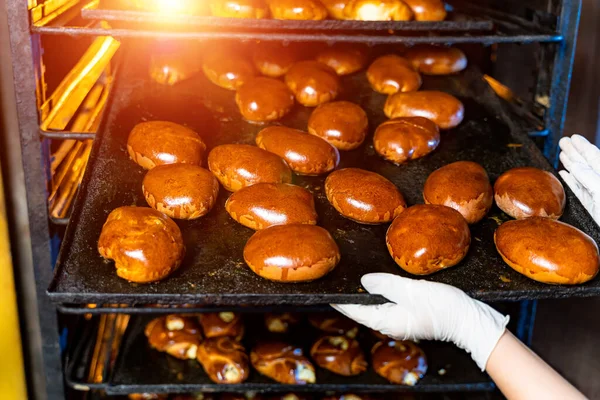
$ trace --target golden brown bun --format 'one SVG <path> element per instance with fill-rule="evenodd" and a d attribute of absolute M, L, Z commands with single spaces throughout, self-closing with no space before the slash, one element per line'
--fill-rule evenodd
<path fill-rule="evenodd" d="M 388 118 L 409 117 L 418 116 L 428 118 L 438 125 L 440 129 L 449 129 L 458 126 L 462 121 L 464 117 L 464 106 L 457 98 L 445 92 L 433 91 L 416 91 L 418 92 L 401 93 L 397 93 L 388 97 L 383 110 Z"/>
<path fill-rule="evenodd" d="M 364 141 L 368 127 L 368 118 L 364 110 L 359 106 L 353 103 L 346 101 L 339 101 L 321 105 L 312 112 L 308 122 L 308 132 L 327 141 L 332 145 L 341 150 L 351 150 L 360 146 Z"/>
<path fill-rule="evenodd" d="M 285 161 L 278 156 L 274 154 L 254 146 L 242 144 L 228 144 L 215 147 L 209 154 L 208 161 L 208 165 L 210 170 L 227 190 L 234 192 L 242 188 L 263 182 L 268 183 L 290 183 L 292 178 L 290 170 Z"/>
<path fill-rule="evenodd" d="M 598 248 L 593 239 L 583 232 L 567 224 L 547 218 L 539 217 L 531 217 L 526 219 L 509 221 L 504 223 L 495 231 L 494 238 L 497 250 L 507 264 L 518 272 L 536 281 L 553 284 L 579 284 L 589 281 L 597 275 L 599 267 L 599 259 Z"/>
<path fill-rule="evenodd" d="M 167 400 L 168 398 L 168 394 L 146 393 L 130 393 L 132 394 L 128 394 L 128 399 L 133 400 Z M 186 400 L 184 399 L 177 399 L 177 398 L 173 400 Z"/>
<path fill-rule="evenodd" d="M 277 120 L 281 118 L 291 110 L 294 104 L 294 96 L 286 86 L 285 84 L 278 80 L 264 77 L 256 77 L 245 84 L 236 92 L 235 99 L 236 103 L 243 117 L 249 121 L 259 123 Z"/>
<path fill-rule="evenodd" d="M 465 256 L 469 248 L 471 238 L 468 224 L 459 212 L 449 207 L 438 205 L 415 205 L 407 209 L 394 220 L 387 231 L 386 242 L 390 254 L 396 263 L 404 270 L 415 275 L 427 275 L 458 264 Z"/>
<path fill-rule="evenodd" d="M 451 47 L 445 47 L 429 45 L 419 45 L 408 50 L 404 55 L 411 63 L 415 69 L 424 74 L 429 75 L 446 75 L 456 73 L 465 69 L 467 65 L 467 59 L 465 55 L 460 49 Z"/>
<path fill-rule="evenodd" d="M 211 172 L 196 165 L 184 164 L 171 164 L 158 166 L 147 172 L 143 181 L 142 190 L 147 203 L 153 208 L 166 214 L 171 218 L 184 219 L 196 219 L 208 213 L 215 203 L 219 190 L 219 183 Z"/>
<path fill-rule="evenodd" d="M 520 219 L 536 216 L 546 217 L 557 219 L 561 217 L 564 211 L 566 200 L 564 189 L 560 181 L 550 172 L 531 167 L 520 167 L 506 171 L 497 179 L 494 185 L 495 201 L 499 208 L 513 218 Z"/>
<path fill-rule="evenodd" d="M 132 130 L 129 135 L 127 143 L 127 149 L 131 159 L 139 165 L 146 169 L 151 169 L 158 165 L 182 163 L 197 165 L 201 165 L 206 146 L 199 135 L 195 132 L 181 125 L 175 123 L 164 121 L 151 121 L 147 122 L 138 123 Z"/>
<path fill-rule="evenodd" d="M 211 12 L 213 16 L 235 18 L 251 18 L 260 19 L 268 17 L 268 7 L 264 0 L 210 0 L 210 6 Z"/>
<path fill-rule="evenodd" d="M 151 78 L 158 83 L 171 86 L 187 79 L 198 73 L 203 69 L 199 57 L 190 57 L 186 52 L 177 52 L 179 53 L 159 54 L 152 54 L 150 60 L 149 73 Z"/>
<path fill-rule="evenodd" d="M 166 215 L 151 208 L 123 206 L 113 210 L 109 215 L 102 229 L 98 243 L 98 249 L 101 256 L 105 258 L 114 260 L 118 276 L 131 282 L 144 283 L 159 281 L 167 276 L 178 268 L 185 254 L 183 239 L 179 227 Z"/>
<path fill-rule="evenodd" d="M 265 229 L 275 225 L 304 224 L 316 225 L 318 216 L 316 212 L 312 194 L 302 187 L 290 184 L 278 183 L 258 183 L 235 192 L 226 200 L 225 208 L 232 218 L 241 224 L 255 230 Z"/>
<path fill-rule="evenodd" d="M 292 328 L 300 322 L 300 318 L 297 314 L 293 313 L 286 312 L 284 313 L 265 313 L 265 325 L 270 332 L 277 333 L 287 333 Z"/>
<path fill-rule="evenodd" d="M 411 386 L 414 386 L 424 375 L 427 371 L 428 364 L 424 353 L 421 348 L 414 343 L 409 341 L 400 341 L 389 340 L 376 343 L 372 349 L 372 359 L 373 369 L 381 376 L 393 383 Z"/>
<path fill-rule="evenodd" d="M 223 50 L 214 49 L 204 57 L 203 66 L 203 70 L 207 78 L 216 85 L 229 90 L 236 90 L 257 75 L 257 73 L 252 64 L 243 56 L 229 49 Z"/>
<path fill-rule="evenodd" d="M 329 16 L 333 18 L 333 19 L 342 20 L 348 19 L 346 16 L 344 11 L 346 7 L 350 0 L 321 0 L 321 3 L 324 5 L 328 12 Z"/>
<path fill-rule="evenodd" d="M 316 58 L 317 61 L 327 65 L 336 71 L 336 73 L 341 76 L 351 74 L 361 70 L 365 67 L 367 61 L 366 52 L 363 48 L 355 46 L 343 45 L 336 45 L 325 49 L 318 54 Z"/>
<path fill-rule="evenodd" d="M 202 340 L 202 334 L 195 318 L 178 315 L 168 315 L 153 319 L 146 326 L 144 332 L 150 346 L 151 347 L 161 352 L 165 352 L 172 356 L 183 360 L 196 358 L 198 347 Z"/>
<path fill-rule="evenodd" d="M 445 8 L 444 2 L 440 0 L 402 0 L 410 7 L 414 14 L 414 19 L 418 21 L 443 21 L 446 17 L 447 14 Z"/>
<path fill-rule="evenodd" d="M 322 20 L 327 18 L 327 9 L 317 0 L 269 0 L 269 4 L 272 18 L 284 20 Z"/>
<path fill-rule="evenodd" d="M 377 153 L 393 163 L 398 164 L 425 156 L 437 148 L 440 141 L 439 129 L 436 124 L 427 118 L 419 117 L 403 117 L 393 119 L 386 121 L 377 127 L 373 139 L 374 147 Z"/>
<path fill-rule="evenodd" d="M 298 58 L 297 52 L 290 46 L 283 46 L 278 43 L 262 43 L 253 51 L 253 61 L 255 66 L 263 75 L 274 78 L 280 77 L 286 74 Z"/>
<path fill-rule="evenodd" d="M 367 78 L 372 88 L 377 92 L 389 95 L 400 92 L 410 92 L 418 90 L 421 87 L 422 81 L 420 74 L 414 70 L 412 66 L 408 60 L 402 57 L 394 55 L 386 55 L 380 57 L 373 61 L 367 70 Z"/>
<path fill-rule="evenodd" d="M 426 204 L 436 204 L 450 207 L 460 212 L 469 224 L 479 222 L 489 211 L 493 203 L 493 190 L 486 171 L 482 166 L 474 162 L 466 161 L 459 161 L 447 165 L 438 169 L 429 175 L 424 186 L 423 196 Z"/>
<path fill-rule="evenodd" d="M 204 1 L 190 0 L 164 1 L 166 0 L 129 0 L 127 3 L 140 10 L 152 12 L 156 12 L 167 15 L 171 14 L 204 15 L 206 12 L 206 5 Z"/>
<path fill-rule="evenodd" d="M 312 358 L 319 366 L 337 374 L 345 376 L 352 376 L 360 374 L 366 371 L 368 365 L 363 352 L 357 340 L 348 338 L 344 336 L 323 336 L 315 342 L 311 349 L 310 353 Z"/>
<path fill-rule="evenodd" d="M 340 89 L 340 82 L 335 70 L 325 64 L 314 61 L 301 61 L 293 65 L 285 76 L 285 82 L 289 88 L 294 94 L 297 101 L 301 104 L 308 107 L 314 107 L 327 102 L 331 101 L 337 97 Z"/>
<path fill-rule="evenodd" d="M 345 217 L 359 223 L 370 224 L 379 224 L 391 221 L 403 212 L 406 207 L 406 203 L 402 195 L 396 186 L 384 177 L 376 173 L 356 168 L 345 168 L 332 173 L 325 179 L 325 191 L 327 198 L 337 211 Z"/>
<path fill-rule="evenodd" d="M 250 356 L 252 365 L 260 373 L 278 382 L 285 384 L 298 384 L 315 383 L 316 380 L 314 367 L 308 359 L 304 356 L 301 348 L 281 342 L 264 342 L 258 344 L 252 351 Z"/>
<path fill-rule="evenodd" d="M 217 313 L 202 313 L 197 316 L 199 320 L 206 338 L 211 338 L 225 336 L 230 337 L 239 341 L 244 337 L 245 328 L 240 314 L 232 312 L 219 312 Z"/>
<path fill-rule="evenodd" d="M 402 0 L 350 0 L 344 10 L 344 13 L 347 19 L 367 21 L 410 21 L 413 17 L 413 13 L 410 7 Z"/>
<path fill-rule="evenodd" d="M 224 336 L 207 339 L 199 345 L 197 358 L 205 371 L 211 380 L 216 383 L 223 384 L 238 384 L 244 382 L 248 377 L 250 368 L 247 355 L 244 348 L 240 343 L 229 337 Z"/>
<path fill-rule="evenodd" d="M 330 172 L 337 167 L 340 158 L 338 150 L 333 146 L 321 138 L 310 135 L 302 131 L 282 126 L 271 126 L 260 131 L 256 138 L 257 146 L 268 151 L 278 155 L 283 158 L 294 172 L 300 175 L 318 175 Z"/>
<path fill-rule="evenodd" d="M 266 279 L 283 282 L 293 282 L 310 281 L 318 279 L 330 272 L 338 263 L 341 256 L 337 245 L 327 230 L 316 225 L 293 224 L 295 225 L 280 225 L 257 231 L 246 243 L 243 254 L 246 264 L 256 273 Z"/>
<path fill-rule="evenodd" d="M 310 324 L 317 329 L 329 334 L 338 335 L 344 335 L 350 338 L 356 338 L 359 328 L 358 324 L 354 321 L 348 318 L 347 318 L 336 312 L 323 312 L 319 313 L 311 313 L 308 318 Z"/>

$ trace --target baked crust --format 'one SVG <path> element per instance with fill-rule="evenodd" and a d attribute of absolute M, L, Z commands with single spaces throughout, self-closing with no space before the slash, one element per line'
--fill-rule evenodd
<path fill-rule="evenodd" d="M 404 341 L 386 340 L 376 343 L 372 349 L 372 365 L 376 373 L 394 383 L 404 385 L 413 386 L 424 376 L 427 371 L 428 366 L 426 357 L 422 349 L 414 343 L 410 341 Z"/>
<path fill-rule="evenodd" d="M 174 357 L 185 360 L 190 359 L 195 359 L 197 354 L 197 350 L 202 340 L 202 334 L 195 318 L 173 314 L 156 318 L 150 321 L 145 328 L 144 333 L 148 340 L 149 346 L 161 352 L 165 352 Z"/>
<path fill-rule="evenodd" d="M 422 86 L 422 80 L 420 74 L 415 70 L 407 59 L 396 55 L 391 54 L 379 57 L 373 61 L 367 70 L 367 78 L 372 88 L 377 92 L 389 95 L 400 92 L 409 92 L 416 91 Z"/>
<path fill-rule="evenodd" d="M 364 110 L 356 104 L 346 101 L 338 101 L 320 105 L 314 110 L 311 115 L 308 122 L 308 132 L 313 135 L 325 140 L 340 150 L 350 150 L 355 149 L 361 145 L 364 141 L 367 133 L 368 125 L 368 117 Z"/>
<path fill-rule="evenodd" d="M 210 9 L 213 16 L 232 18 L 247 18 L 262 19 L 268 17 L 268 6 L 264 0 L 210 0 Z"/>
<path fill-rule="evenodd" d="M 416 91 L 418 92 L 398 93 L 389 96 L 384 105 L 384 112 L 388 118 L 409 117 L 419 116 L 427 118 L 433 121 L 441 129 L 450 129 L 459 125 L 462 121 L 464 117 L 464 107 L 461 101 L 455 97 L 447 93 L 438 91 Z"/>
<path fill-rule="evenodd" d="M 301 348 L 282 342 L 261 342 L 252 351 L 250 356 L 252 365 L 260 373 L 278 382 L 285 384 L 298 384 L 315 383 L 316 379 L 314 365 L 304 356 Z"/>
<path fill-rule="evenodd" d="M 248 378 L 250 369 L 248 357 L 245 351 L 244 346 L 237 341 L 227 336 L 221 336 L 204 340 L 201 344 L 198 349 L 197 359 L 200 363 L 211 380 L 216 383 L 223 384 L 238 384 L 243 382 Z"/>
<path fill-rule="evenodd" d="M 358 375 L 366 371 L 368 365 L 363 352 L 357 340 L 349 338 L 345 336 L 335 336 L 327 335 L 320 338 L 313 344 L 310 353 L 313 360 L 321 367 L 342 376 L 351 376 Z"/>
<path fill-rule="evenodd" d="M 327 18 L 327 10 L 319 1 L 311 0 L 269 0 L 269 3 L 271 14 L 274 19 L 291 20 L 322 20 Z"/>
<path fill-rule="evenodd" d="M 333 335 L 343 335 L 350 338 L 356 338 L 359 328 L 358 324 L 354 321 L 341 315 L 336 312 L 323 312 L 319 313 L 311 313 L 308 317 L 309 323 L 315 328 L 324 332 L 325 333 Z"/>
<path fill-rule="evenodd" d="M 440 141 L 440 136 L 439 129 L 436 124 L 427 118 L 419 117 L 402 117 L 386 121 L 377 127 L 373 139 L 374 147 L 376 152 L 388 160 L 396 164 L 401 164 L 410 160 L 416 159 L 424 156 L 436 149 Z"/>
<path fill-rule="evenodd" d="M 245 119 L 251 122 L 260 123 L 278 120 L 287 114 L 292 108 L 294 104 L 294 95 L 283 82 L 275 79 L 264 77 L 258 77 L 252 79 L 245 84 L 236 92 L 235 99 L 237 105 L 240 112 Z"/>
<path fill-rule="evenodd" d="M 443 0 L 402 0 L 410 7 L 414 14 L 414 19 L 418 21 L 442 21 L 446 18 L 447 14 Z"/>
<path fill-rule="evenodd" d="M 321 0 L 321 3 L 324 5 L 328 12 L 329 16 L 335 19 L 339 20 L 343 20 L 348 19 L 346 16 L 344 11 L 346 7 L 350 0 Z"/>
<path fill-rule="evenodd" d="M 444 75 L 453 74 L 464 70 L 467 66 L 467 60 L 466 56 L 460 49 L 452 47 L 447 47 L 428 45 L 419 45 L 409 49 L 404 55 L 411 63 L 416 70 L 423 74 L 430 75 Z"/>
<path fill-rule="evenodd" d="M 297 51 L 290 46 L 283 46 L 278 44 L 268 43 L 262 43 L 254 49 L 252 58 L 255 66 L 263 75 L 274 78 L 280 77 L 286 74 L 292 66 L 297 60 Z"/>
<path fill-rule="evenodd" d="M 300 318 L 298 314 L 286 312 L 284 313 L 266 313 L 264 317 L 265 317 L 265 325 L 268 331 L 274 333 L 287 333 L 292 328 L 300 322 Z"/>
<path fill-rule="evenodd" d="M 215 50 L 209 53 L 204 57 L 203 66 L 203 70 L 206 77 L 214 84 L 228 90 L 236 90 L 256 76 L 257 73 L 253 66 L 243 55 L 236 53 L 229 49 L 224 50 Z"/>
<path fill-rule="evenodd" d="M 317 61 L 329 66 L 340 76 L 352 74 L 361 70 L 365 67 L 367 61 L 366 52 L 363 48 L 357 46 L 341 45 L 335 45 L 325 49 L 318 54 L 316 58 Z"/>
<path fill-rule="evenodd" d="M 413 17 L 413 13 L 410 7 L 403 0 L 350 0 L 344 10 L 344 13 L 347 19 L 367 21 L 410 21 Z"/>
<path fill-rule="evenodd" d="M 334 69 L 322 63 L 315 61 L 301 61 L 294 64 L 289 70 L 285 76 L 285 82 L 290 90 L 294 93 L 296 100 L 301 104 L 308 107 L 314 107 L 333 100 L 337 97 L 340 89 L 340 81 Z"/>

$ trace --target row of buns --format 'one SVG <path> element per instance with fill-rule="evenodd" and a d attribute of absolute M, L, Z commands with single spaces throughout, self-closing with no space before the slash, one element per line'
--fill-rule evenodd
<path fill-rule="evenodd" d="M 324 400 L 372 400 L 381 398 L 381 395 L 372 395 L 363 393 L 359 394 L 348 393 L 346 394 L 328 394 L 321 396 L 316 396 L 305 393 L 292 393 L 270 394 L 263 394 L 255 392 L 247 392 L 245 393 L 224 393 L 220 394 L 210 393 L 182 394 L 178 394 L 170 396 L 168 394 L 146 393 L 135 393 L 128 396 L 130 400 L 218 400 L 309 400 L 313 400 L 317 398 Z M 413 397 L 406 397 L 401 397 L 408 399 Z M 397 399 L 397 395 L 392 398 Z"/>

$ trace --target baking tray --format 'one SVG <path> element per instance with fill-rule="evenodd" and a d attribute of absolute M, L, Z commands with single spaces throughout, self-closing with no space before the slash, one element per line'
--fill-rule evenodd
<path fill-rule="evenodd" d="M 317 383 L 309 385 L 283 385 L 261 375 L 252 368 L 248 380 L 241 384 L 233 385 L 221 385 L 213 383 L 196 360 L 182 361 L 150 348 L 143 331 L 147 322 L 151 320 L 152 316 L 136 316 L 131 320 L 111 377 L 109 384 L 106 388 L 107 393 L 121 394 L 135 392 L 159 392 L 166 393 L 203 391 L 208 392 L 330 392 L 423 392 L 480 391 L 493 390 L 495 386 L 486 373 L 481 372 L 467 353 L 450 344 L 439 342 L 421 342 L 420 345 L 427 355 L 429 365 L 428 372 L 420 382 L 413 387 L 392 384 L 375 373 L 370 366 L 366 372 L 357 376 L 345 377 L 334 374 L 315 365 L 317 372 Z M 247 330 L 243 342 L 248 353 L 259 340 L 284 340 L 302 347 L 306 356 L 310 357 L 310 347 L 320 333 L 305 321 L 287 334 L 281 335 L 269 333 L 264 327 L 262 315 L 244 315 Z M 370 349 L 377 340 L 368 330 L 363 328 L 357 338 L 370 362 Z"/>
<path fill-rule="evenodd" d="M 386 225 L 373 226 L 361 225 L 344 218 L 329 205 L 323 191 L 324 177 L 295 177 L 293 182 L 314 192 L 320 225 L 329 230 L 341 249 L 342 261 L 328 276 L 311 283 L 287 284 L 271 282 L 254 274 L 243 262 L 242 249 L 253 231 L 233 221 L 223 208 L 229 193 L 222 189 L 214 209 L 206 216 L 195 221 L 177 221 L 183 233 L 187 251 L 181 268 L 162 282 L 143 285 L 129 283 L 117 277 L 112 263 L 104 261 L 97 252 L 97 241 L 103 224 L 111 210 L 122 205 L 146 205 L 141 192 L 141 184 L 145 171 L 129 159 L 126 150 L 127 136 L 134 125 L 142 120 L 163 119 L 185 124 L 198 131 L 210 147 L 223 143 L 253 143 L 255 135 L 262 127 L 242 120 L 234 103 L 234 93 L 211 85 L 202 74 L 172 87 L 156 85 L 147 78 L 147 53 L 138 45 L 139 52 L 130 47 L 116 81 L 112 100 L 95 143 L 48 292 L 53 301 L 69 303 L 190 303 L 210 305 L 255 305 L 349 303 L 381 303 L 385 299 L 364 292 L 360 285 L 360 276 L 370 272 L 387 272 L 409 277 L 394 263 L 385 246 Z M 360 104 L 369 115 L 370 131 L 365 144 L 356 150 L 342 153 L 340 168 L 356 166 L 380 173 L 398 185 L 409 205 L 422 203 L 422 189 L 427 176 L 437 168 L 458 160 L 470 160 L 482 163 L 493 181 L 503 172 L 516 166 L 532 166 L 552 171 L 551 166 L 525 132 L 512 119 L 475 67 L 471 66 L 459 75 L 444 77 L 424 77 L 424 88 L 444 90 L 458 96 L 466 106 L 465 120 L 459 127 L 442 133 L 439 149 L 425 157 L 398 167 L 385 161 L 373 151 L 372 132 L 385 118 L 381 109 L 386 97 L 371 90 L 363 72 L 343 78 L 343 92 L 340 97 Z M 530 280 L 507 266 L 496 252 L 492 233 L 507 216 L 494 207 L 484 220 L 471 227 L 472 243 L 468 255 L 459 265 L 421 279 L 455 285 L 476 298 L 489 301 L 600 295 L 600 278 L 576 287 L 547 285 Z M 600 229 L 567 187 L 567 207 L 562 220 L 587 232 L 597 243 L 600 239 Z M 281 122 L 288 126 L 305 129 L 311 109 L 298 106 Z"/>

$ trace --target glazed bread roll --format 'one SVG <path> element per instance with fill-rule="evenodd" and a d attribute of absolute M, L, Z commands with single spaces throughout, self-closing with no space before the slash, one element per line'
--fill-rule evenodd
<path fill-rule="evenodd" d="M 402 195 L 396 186 L 384 177 L 376 173 L 356 168 L 345 168 L 332 173 L 325 179 L 325 191 L 327 198 L 336 210 L 345 217 L 359 223 L 368 224 L 380 224 L 389 222 L 402 213 L 406 207 L 406 203 Z"/>
<path fill-rule="evenodd" d="M 335 102 L 324 104 L 316 108 L 311 115 L 308 122 L 308 132 L 325 140 L 340 150 L 352 150 L 357 148 L 363 143 L 367 133 L 368 125 L 368 117 L 364 110 L 359 106 L 353 103 L 344 101 Z"/>
<path fill-rule="evenodd" d="M 424 156 L 436 149 L 440 141 L 439 129 L 436 124 L 427 118 L 419 117 L 403 117 L 391 119 L 378 126 L 373 137 L 374 148 L 376 152 L 388 160 L 396 164 L 401 164 L 410 160 L 416 159 Z"/>
<path fill-rule="evenodd" d="M 330 272 L 338 263 L 340 259 L 339 248 L 327 230 L 314 225 L 292 224 L 294 225 L 279 225 L 258 231 L 248 240 L 243 252 L 245 262 L 255 273 L 269 280 L 284 282 L 295 282 L 310 281 L 318 279 Z"/>
<path fill-rule="evenodd" d="M 334 46 L 326 48 L 317 55 L 316 60 L 332 68 L 339 76 L 348 75 L 360 71 L 365 67 L 367 61 L 366 52 L 364 49 L 356 46 L 340 45 L 334 45 Z"/>
<path fill-rule="evenodd" d="M 447 14 L 445 8 L 444 2 L 440 0 L 403 0 L 411 9 L 414 15 L 414 19 L 418 21 L 443 21 L 446 17 Z"/>
<path fill-rule="evenodd" d="M 419 92 L 397 93 L 388 97 L 384 106 L 384 112 L 388 118 L 409 117 L 420 116 L 431 120 L 438 125 L 439 129 L 450 129 L 459 125 L 462 121 L 464 117 L 464 106 L 457 98 L 447 93 L 436 91 L 417 91 Z"/>
<path fill-rule="evenodd" d="M 593 239 L 583 232 L 567 224 L 549 218 L 539 217 L 531 217 L 526 219 L 506 222 L 495 230 L 494 239 L 497 250 L 507 264 L 516 271 L 536 281 L 552 284 L 580 284 L 591 280 L 597 275 L 599 267 L 599 259 L 598 248 Z"/>
<path fill-rule="evenodd" d="M 386 244 L 391 255 L 395 262 L 405 271 L 415 275 L 427 275 L 456 265 L 464 258 L 468 251 L 471 237 L 468 225 L 466 221 L 459 212 L 449 207 L 438 205 L 415 205 L 405 210 L 390 226 L 386 235 Z"/>
<path fill-rule="evenodd" d="M 339 375 L 348 376 L 352 376 L 360 374 L 366 371 L 368 365 L 363 352 L 357 340 L 349 338 L 345 336 L 323 336 L 315 342 L 311 349 L 310 353 L 312 358 L 319 366 Z"/>
<path fill-rule="evenodd" d="M 280 77 L 286 74 L 298 58 L 297 52 L 289 46 L 284 46 L 278 43 L 262 43 L 253 51 L 253 61 L 255 66 L 263 75 L 274 78 Z"/>
<path fill-rule="evenodd" d="M 264 0 L 210 0 L 210 9 L 213 16 L 235 18 L 251 18 L 260 19 L 268 17 L 268 7 Z"/>
<path fill-rule="evenodd" d="M 132 160 L 145 169 L 151 169 L 158 165 L 182 163 L 196 165 L 201 165 L 206 146 L 199 135 L 195 132 L 181 125 L 175 123 L 164 121 L 151 121 L 139 123 L 132 129 L 128 137 L 127 146 L 128 152 Z"/>
<path fill-rule="evenodd" d="M 240 343 L 229 337 L 223 336 L 204 340 L 200 345 L 198 349 L 197 360 L 199 361 L 206 373 L 213 382 L 220 384 L 238 384 L 244 382 L 248 377 L 250 368 L 247 355 L 244 348 Z"/>
<path fill-rule="evenodd" d="M 346 7 L 350 0 L 321 0 L 321 3 L 324 5 L 328 12 L 329 16 L 335 19 L 339 20 L 343 20 L 347 19 L 344 11 Z"/>
<path fill-rule="evenodd" d="M 413 386 L 424 376 L 427 371 L 428 364 L 424 353 L 421 348 L 414 343 L 409 341 L 403 341 L 387 340 L 376 343 L 372 349 L 372 359 L 373 369 L 381 376 L 393 383 L 404 385 Z"/>
<path fill-rule="evenodd" d="M 142 186 L 142 190 L 147 203 L 153 208 L 168 215 L 169 217 L 179 219 L 195 219 L 205 215 L 212 209 L 217 198 L 219 190 L 219 183 L 211 172 L 196 165 L 184 164 L 169 164 L 155 167 L 145 175 Z"/>
<path fill-rule="evenodd" d="M 278 156 L 274 154 L 254 146 L 242 144 L 228 144 L 215 147 L 209 154 L 208 159 L 208 165 L 210 170 L 227 190 L 234 192 L 245 187 L 264 182 L 267 183 L 290 183 L 292 178 L 290 170 L 285 161 Z"/>
<path fill-rule="evenodd" d="M 436 204 L 450 207 L 460 212 L 469 224 L 479 222 L 489 211 L 493 203 L 493 190 L 486 171 L 482 166 L 474 162 L 466 161 L 459 161 L 447 165 L 438 169 L 429 175 L 424 186 L 423 197 L 426 204 Z"/>
<path fill-rule="evenodd" d="M 300 175 L 318 175 L 330 172 L 337 167 L 340 159 L 338 150 L 326 141 L 318 137 L 310 135 L 305 132 L 283 126 L 271 126 L 260 131 L 256 138 L 256 145 L 283 158 L 294 172 Z"/>
<path fill-rule="evenodd" d="M 520 219 L 537 216 L 559 219 L 564 211 L 566 200 L 564 189 L 561 183 L 552 173 L 531 167 L 520 167 L 506 171 L 496 181 L 494 187 L 495 201 L 499 208 L 513 218 Z"/>
<path fill-rule="evenodd" d="M 172 356 L 183 360 L 196 358 L 198 347 L 202 340 L 202 335 L 195 318 L 178 315 L 168 315 L 153 319 L 146 326 L 144 332 L 150 346 L 151 347 L 161 352 L 165 352 Z"/>
<path fill-rule="evenodd" d="M 160 84 L 171 86 L 175 84 L 190 78 L 198 73 L 202 70 L 202 65 L 199 58 L 191 57 L 187 53 L 179 52 L 180 53 L 160 54 L 152 54 L 150 60 L 149 72 L 151 79 Z"/>
<path fill-rule="evenodd" d="M 347 19 L 367 21 L 410 21 L 413 17 L 413 13 L 410 7 L 402 0 L 350 0 L 344 10 L 344 13 Z"/>
<path fill-rule="evenodd" d="M 264 77 L 259 77 L 251 80 L 238 89 L 235 96 L 235 100 L 242 116 L 247 120 L 251 122 L 262 123 L 276 120 L 281 118 L 291 110 L 294 104 L 294 96 L 286 86 L 285 84 L 278 80 Z"/>
<path fill-rule="evenodd" d="M 411 63 L 415 69 L 424 74 L 429 75 L 446 75 L 456 73 L 464 70 L 467 66 L 467 59 L 465 55 L 460 49 L 451 47 L 445 47 L 429 45 L 418 45 L 408 50 L 404 55 Z"/>
<path fill-rule="evenodd" d="M 243 56 L 228 49 L 224 50 L 219 50 L 215 49 L 204 57 L 203 66 L 203 70 L 206 77 L 214 84 L 228 90 L 236 90 L 257 75 L 257 73 L 252 64 Z"/>
<path fill-rule="evenodd" d="M 132 394 L 128 394 L 128 399 L 133 400 L 167 400 L 168 398 L 168 394 L 146 393 L 130 393 Z M 185 399 L 177 399 L 177 398 L 173 400 L 187 400 Z"/>
<path fill-rule="evenodd" d="M 240 314 L 232 312 L 219 312 L 217 313 L 202 313 L 197 316 L 199 320 L 206 338 L 212 338 L 226 336 L 238 341 L 244 337 L 245 328 Z"/>
<path fill-rule="evenodd" d="M 297 101 L 301 104 L 308 107 L 314 107 L 333 100 L 337 97 L 340 87 L 340 81 L 334 69 L 322 63 L 315 61 L 301 61 L 293 65 L 285 76 L 285 82 L 289 88 L 294 94 Z"/>
<path fill-rule="evenodd" d="M 118 276 L 131 282 L 146 283 L 158 281 L 164 278 L 177 269 L 183 259 L 185 252 L 183 240 L 179 227 L 166 215 L 151 208 L 123 206 L 116 209 L 111 212 L 103 226 L 98 243 L 98 251 L 102 257 L 114 260 Z"/>
<path fill-rule="evenodd" d="M 298 315 L 294 313 L 284 312 L 286 313 L 265 313 L 265 325 L 268 331 L 274 333 L 285 333 L 289 332 L 290 328 L 295 326 L 301 321 Z"/>
<path fill-rule="evenodd" d="M 303 224 L 316 225 L 318 216 L 316 212 L 313 196 L 309 191 L 299 186 L 281 183 L 258 183 L 235 192 L 227 200 L 225 206 L 226 210 L 234 220 L 247 227 L 256 230 L 265 229 L 275 225 Z"/>
<path fill-rule="evenodd" d="M 301 348 L 282 342 L 264 342 L 258 344 L 252 351 L 250 356 L 253 367 L 260 373 L 274 380 L 283 384 L 297 384 L 316 383 L 316 378 L 314 367 L 308 359 L 304 356 Z"/>
<path fill-rule="evenodd" d="M 357 336 L 359 329 L 358 323 L 335 312 L 324 312 L 322 313 L 311 313 L 308 318 L 310 324 L 317 329 L 325 333 L 338 336 L 343 335 L 353 339 Z"/>
<path fill-rule="evenodd" d="M 422 81 L 420 74 L 414 70 L 412 66 L 408 60 L 402 57 L 391 54 L 382 56 L 373 61 L 367 70 L 367 78 L 372 88 L 376 91 L 380 93 L 389 95 L 400 92 L 409 92 L 416 91 L 421 87 Z"/>
<path fill-rule="evenodd" d="M 317 0 L 269 0 L 269 3 L 271 14 L 274 19 L 289 20 L 322 20 L 327 18 L 327 9 Z"/>

